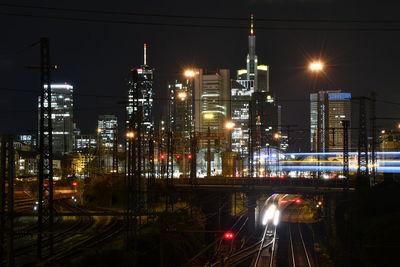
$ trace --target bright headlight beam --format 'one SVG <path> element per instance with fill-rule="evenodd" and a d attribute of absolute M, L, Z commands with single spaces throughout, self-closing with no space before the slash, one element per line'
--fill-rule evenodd
<path fill-rule="evenodd" d="M 276 211 L 276 207 L 273 203 L 272 205 L 270 205 L 264 215 L 262 223 L 264 225 L 266 225 L 268 221 L 272 219 L 274 217 L 275 209 Z"/>

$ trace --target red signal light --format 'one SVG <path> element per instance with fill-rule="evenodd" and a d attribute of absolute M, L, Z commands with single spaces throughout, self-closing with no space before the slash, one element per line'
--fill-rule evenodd
<path fill-rule="evenodd" d="M 45 187 L 48 187 L 48 184 L 46 183 L 42 185 Z"/>
<path fill-rule="evenodd" d="M 180 155 L 176 155 L 176 158 L 179 159 L 180 159 Z"/>
<path fill-rule="evenodd" d="M 301 200 L 300 199 L 296 199 L 295 202 L 297 204 L 301 204 Z"/>
<path fill-rule="evenodd" d="M 163 159 L 161 160 L 165 159 L 165 154 L 161 154 L 160 157 L 160 159 Z"/>
<path fill-rule="evenodd" d="M 224 234 L 224 238 L 229 240 L 233 239 L 234 235 L 232 232 L 227 232 Z"/>
<path fill-rule="evenodd" d="M 190 154 L 186 157 L 188 157 L 188 159 L 192 159 L 192 154 Z"/>
<path fill-rule="evenodd" d="M 77 186 L 77 182 L 72 182 L 72 186 L 76 187 Z"/>

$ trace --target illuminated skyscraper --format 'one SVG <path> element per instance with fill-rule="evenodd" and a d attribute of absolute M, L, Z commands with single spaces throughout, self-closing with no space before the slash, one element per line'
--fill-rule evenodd
<path fill-rule="evenodd" d="M 168 86 L 169 92 L 169 104 L 168 108 L 169 118 L 168 127 L 170 131 L 172 131 L 174 139 L 172 140 L 173 144 L 173 152 L 179 171 L 183 175 L 188 175 L 189 171 L 189 159 L 191 152 L 191 134 L 194 126 L 192 112 L 192 89 L 190 80 L 186 80 L 183 82 L 176 81 Z"/>
<path fill-rule="evenodd" d="M 117 130 L 118 124 L 117 117 L 114 115 L 100 115 L 98 119 L 98 126 L 97 130 L 99 135 L 102 148 L 108 151 L 112 151 L 114 145 L 117 140 Z"/>
<path fill-rule="evenodd" d="M 142 126 L 141 132 L 142 130 L 143 135 L 148 136 L 152 134 L 154 130 L 154 123 L 152 115 L 153 103 L 153 69 L 147 65 L 147 46 L 148 45 L 144 44 L 144 60 L 143 64 L 139 68 L 135 68 L 131 70 L 132 74 L 132 78 L 130 82 L 130 86 L 128 94 L 127 119 L 127 123 L 128 127 L 137 128 L 139 122 Z M 134 125 L 129 126 L 131 121 L 134 121 Z"/>
<path fill-rule="evenodd" d="M 70 153 L 73 149 L 74 139 L 73 133 L 74 129 L 73 118 L 73 86 L 67 83 L 62 84 L 51 84 L 51 97 L 52 101 L 51 105 L 52 109 L 53 145 L 53 153 Z M 40 96 L 39 98 L 38 105 L 40 110 Z"/>
<path fill-rule="evenodd" d="M 257 132 L 259 137 L 258 140 L 264 140 L 261 144 L 265 145 L 275 143 L 270 140 L 272 132 L 280 131 L 280 127 L 278 127 L 280 114 L 280 107 L 275 102 L 274 96 L 269 91 L 269 66 L 265 65 L 259 65 L 256 53 L 256 38 L 254 28 L 254 19 L 252 14 L 251 16 L 250 32 L 248 38 L 248 42 L 249 50 L 246 61 L 246 69 L 241 69 L 237 71 L 237 80 L 232 82 L 231 97 L 231 116 L 236 125 L 232 133 L 232 147 L 233 151 L 240 153 L 244 156 L 248 155 L 249 141 L 249 125 L 250 119 L 249 114 L 252 113 L 252 126 L 253 134 Z M 254 111 L 250 112 L 250 102 L 253 110 Z M 258 124 L 256 130 L 256 120 Z"/>
<path fill-rule="evenodd" d="M 196 131 L 205 134 L 209 126 L 211 133 L 224 135 L 227 132 L 224 127 L 226 120 L 230 118 L 230 107 L 229 103 L 231 86 L 230 81 L 230 71 L 227 69 L 221 69 L 217 72 L 206 72 L 201 69 L 199 69 L 194 79 L 195 103 L 195 127 Z M 204 114 L 212 114 L 212 118 L 205 118 Z"/>
<path fill-rule="evenodd" d="M 334 91 L 320 91 L 317 93 L 310 94 L 310 121 L 311 151 L 318 152 L 343 151 L 343 127 L 341 121 L 346 120 L 350 121 L 351 126 L 351 93 L 345 93 L 340 90 L 336 90 Z"/>

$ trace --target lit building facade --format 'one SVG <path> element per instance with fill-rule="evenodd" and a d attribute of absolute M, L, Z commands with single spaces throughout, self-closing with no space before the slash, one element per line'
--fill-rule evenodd
<path fill-rule="evenodd" d="M 250 135 L 249 128 L 249 123 L 252 123 L 252 136 L 258 140 L 264 140 L 258 142 L 258 147 L 268 144 L 277 146 L 276 141 L 270 138 L 273 132 L 280 132 L 280 106 L 276 104 L 273 94 L 270 93 L 269 78 L 269 66 L 265 65 L 259 65 L 256 53 L 256 37 L 254 32 L 253 15 L 251 19 L 250 33 L 248 37 L 248 42 L 249 50 L 246 61 L 246 69 L 241 69 L 237 71 L 237 80 L 232 82 L 231 97 L 231 113 L 232 119 L 235 123 L 235 127 L 232 133 L 232 150 L 240 154 L 244 157 L 247 157 L 249 152 L 249 139 Z M 251 105 L 252 111 L 249 110 Z"/>
<path fill-rule="evenodd" d="M 112 151 L 114 146 L 117 141 L 117 135 L 118 121 L 116 116 L 114 115 L 100 115 L 98 119 L 98 126 L 97 131 L 101 145 L 102 149 L 106 150 L 107 151 Z"/>
<path fill-rule="evenodd" d="M 339 90 L 332 91 L 320 91 L 317 93 L 310 94 L 310 124 L 311 150 L 314 152 L 328 152 L 343 151 L 343 130 L 342 121 L 345 120 L 349 121 L 351 126 L 351 93 L 346 93 Z M 350 145 L 350 138 L 351 134 L 349 133 L 349 143 Z"/>
<path fill-rule="evenodd" d="M 209 127 L 211 134 L 224 136 L 228 133 L 224 127 L 227 120 L 230 119 L 230 91 L 231 87 L 230 76 L 230 71 L 227 69 L 222 69 L 217 72 L 206 72 L 201 69 L 197 69 L 197 74 L 194 78 L 195 109 L 195 126 L 196 132 L 200 133 L 200 135 L 206 135 Z M 212 117 L 206 118 L 204 114 L 212 114 Z M 202 146 L 207 142 L 201 142 L 200 145 Z"/>
<path fill-rule="evenodd" d="M 280 127 L 279 114 L 280 108 L 275 102 L 274 96 L 268 92 L 255 92 L 252 94 L 250 112 L 251 116 L 250 125 L 252 147 L 256 150 L 260 150 L 261 148 L 270 147 L 280 148 L 281 134 Z"/>
<path fill-rule="evenodd" d="M 144 136 L 150 136 L 154 131 L 154 124 L 152 112 L 153 108 L 153 68 L 147 65 L 147 46 L 148 45 L 144 44 L 144 60 L 143 65 L 137 68 L 131 69 L 132 77 L 130 82 L 130 87 L 128 93 L 127 118 L 127 128 L 137 129 L 138 125 L 136 124 L 140 123 L 142 132 Z M 134 120 L 136 125 L 130 125 Z"/>
<path fill-rule="evenodd" d="M 74 139 L 73 107 L 73 86 L 67 83 L 62 84 L 51 84 L 51 97 L 52 101 L 51 105 L 52 109 L 52 123 L 53 131 L 52 129 L 53 139 L 53 153 L 60 154 L 71 153 L 73 149 Z M 39 112 L 39 126 L 40 124 L 40 96 L 38 100 Z"/>
<path fill-rule="evenodd" d="M 93 135 L 77 135 L 75 136 L 74 151 L 77 152 L 84 153 L 88 153 L 92 154 L 96 153 L 97 149 L 97 137 Z"/>
<path fill-rule="evenodd" d="M 190 80 L 185 80 L 184 82 L 176 81 L 173 83 L 168 85 L 169 93 L 169 100 L 168 113 L 169 121 L 168 127 L 171 132 L 174 139 L 172 140 L 173 144 L 173 150 L 174 158 L 178 166 L 180 175 L 188 176 L 189 172 L 189 159 L 191 151 L 190 144 L 191 146 L 191 136 L 194 125 L 192 110 L 192 84 Z"/>

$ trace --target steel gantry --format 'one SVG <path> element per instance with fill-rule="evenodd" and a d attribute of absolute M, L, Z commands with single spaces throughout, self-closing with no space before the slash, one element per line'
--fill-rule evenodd
<path fill-rule="evenodd" d="M 38 188 L 38 225 L 37 248 L 37 254 L 39 261 L 43 256 L 43 229 L 46 222 L 48 223 L 48 234 L 49 254 L 53 255 L 53 223 L 54 219 L 53 214 L 54 209 L 53 200 L 53 173 L 52 128 L 51 85 L 51 80 L 50 76 L 51 70 L 50 59 L 49 38 L 40 38 L 40 45 L 41 53 L 40 72 L 41 80 L 40 87 L 40 118 L 39 141 L 39 165 Z"/>
<path fill-rule="evenodd" d="M 10 136 L 0 136 L 0 151 L 1 155 L 0 168 L 0 177 L 1 183 L 0 188 L 0 204 L 1 208 L 0 219 L 0 266 L 14 266 L 14 252 L 13 245 L 14 225 L 13 221 L 14 215 L 14 175 L 15 177 L 14 168 L 14 155 L 13 138 Z"/>
<path fill-rule="evenodd" d="M 367 126 L 366 103 L 365 103 L 367 98 L 365 97 L 360 97 L 359 100 L 359 120 L 358 153 L 358 165 L 357 174 L 359 177 L 364 176 L 368 176 L 369 174 L 368 163 L 368 147 Z"/>
<path fill-rule="evenodd" d="M 350 124 L 349 120 L 344 120 L 342 121 L 343 131 L 343 174 L 345 178 L 349 178 L 349 124 Z"/>

